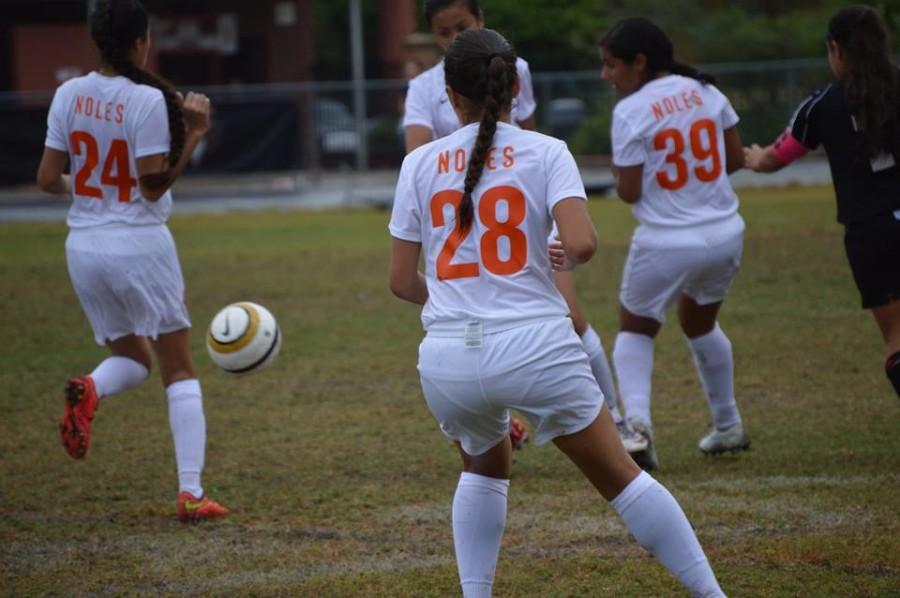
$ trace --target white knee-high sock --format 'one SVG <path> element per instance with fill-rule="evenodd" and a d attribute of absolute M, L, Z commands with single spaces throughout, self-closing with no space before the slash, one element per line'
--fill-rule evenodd
<path fill-rule="evenodd" d="M 147 377 L 150 371 L 142 364 L 129 358 L 120 356 L 111 356 L 102 361 L 93 371 L 90 375 L 94 383 L 99 399 L 123 392 L 129 389 L 139 386 Z"/>
<path fill-rule="evenodd" d="M 654 358 L 654 340 L 650 336 L 629 332 L 619 332 L 616 337 L 613 352 L 613 360 L 620 394 L 626 417 L 630 419 L 637 418 L 651 425 L 650 405 L 651 391 L 651 381 Z"/>
<path fill-rule="evenodd" d="M 592 371 L 605 398 L 606 404 L 615 422 L 619 422 L 621 418 L 618 408 L 618 403 L 612 373 L 600 338 L 589 324 L 581 338 L 585 352 L 587 353 Z"/>
<path fill-rule="evenodd" d="M 201 388 L 198 379 L 177 381 L 167 387 L 170 425 L 174 441 L 179 483 L 179 492 L 186 491 L 198 498 L 203 497 L 203 490 L 200 481 L 201 474 L 204 464 L 206 436 L 206 427 L 203 409 Z"/>
<path fill-rule="evenodd" d="M 689 521 L 672 495 L 648 473 L 642 471 L 611 503 L 637 541 L 660 561 L 695 597 L 716 597 L 725 596 L 719 585 Z"/>
<path fill-rule="evenodd" d="M 462 472 L 453 501 L 452 520 L 455 550 L 460 580 L 464 598 L 490 598 L 502 535 L 505 529 L 509 480 L 492 478 L 471 473 Z"/>
<path fill-rule="evenodd" d="M 687 340 L 694 357 L 695 365 L 705 391 L 715 427 L 720 431 L 742 422 L 735 401 L 733 383 L 733 361 L 732 344 L 717 323 L 712 331 L 702 336 Z"/>

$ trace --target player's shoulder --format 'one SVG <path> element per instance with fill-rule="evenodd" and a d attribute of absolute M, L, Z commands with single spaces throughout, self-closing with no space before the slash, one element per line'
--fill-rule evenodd
<path fill-rule="evenodd" d="M 67 95 L 76 94 L 84 88 L 89 85 L 93 78 L 93 73 L 89 73 L 81 76 L 71 78 L 65 81 L 58 86 L 55 93 L 59 98 Z"/>
<path fill-rule="evenodd" d="M 525 59 L 520 56 L 518 56 L 516 60 L 516 65 L 517 71 L 521 77 L 522 74 L 530 74 L 530 68 L 529 64 Z"/>
<path fill-rule="evenodd" d="M 409 81 L 409 85 L 410 89 L 416 88 L 430 90 L 434 88 L 444 89 L 444 64 L 442 60 L 430 68 L 417 75 Z"/>

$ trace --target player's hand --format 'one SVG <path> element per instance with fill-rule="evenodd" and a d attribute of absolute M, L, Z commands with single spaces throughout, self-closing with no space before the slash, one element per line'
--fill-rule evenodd
<path fill-rule="evenodd" d="M 574 269 L 576 264 L 569 260 L 561 243 L 557 241 L 549 244 L 548 251 L 552 270 L 560 272 L 570 271 Z"/>
<path fill-rule="evenodd" d="M 203 94 L 192 92 L 188 92 L 184 98 L 182 107 L 186 127 L 188 131 L 197 134 L 203 135 L 208 131 L 210 124 L 210 120 L 211 106 L 209 98 Z"/>
<path fill-rule="evenodd" d="M 767 149 L 761 147 L 757 144 L 753 144 L 752 146 L 746 147 L 744 149 L 745 167 L 754 171 L 758 171 Z"/>

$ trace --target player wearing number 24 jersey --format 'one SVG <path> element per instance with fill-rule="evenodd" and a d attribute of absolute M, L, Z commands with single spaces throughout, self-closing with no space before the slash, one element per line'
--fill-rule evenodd
<path fill-rule="evenodd" d="M 156 355 L 167 396 L 179 479 L 178 518 L 187 521 L 225 517 L 229 510 L 205 496 L 200 480 L 205 458 L 206 431 L 201 389 L 191 360 L 189 334 L 190 321 L 184 298 L 184 282 L 173 238 L 165 224 L 172 207 L 171 187 L 209 126 L 210 102 L 204 95 L 190 93 L 183 100 L 169 83 L 144 69 L 150 48 L 148 16 L 140 0 L 99 0 L 92 5 L 89 30 L 101 56 L 100 70 L 69 81 L 58 88 L 49 111 L 47 138 L 37 177 L 42 190 L 73 197 L 68 219 L 70 231 L 66 241 L 67 266 L 73 286 L 99 345 L 105 345 L 112 354 L 87 375 L 74 376 L 67 384 L 60 432 L 63 445 L 71 457 L 82 460 L 88 451 L 95 413 L 101 400 L 144 383 L 151 365 L 151 346 Z M 71 162 L 71 175 L 63 174 L 67 159 Z"/>
<path fill-rule="evenodd" d="M 664 320 L 666 309 L 677 303 L 680 323 L 694 357 L 713 418 L 714 428 L 699 444 L 704 453 L 742 450 L 750 446 L 734 398 L 732 345 L 715 319 L 742 257 L 744 223 L 738 212 L 738 200 L 727 175 L 743 165 L 743 154 L 736 126 L 739 119 L 728 100 L 713 84 L 714 79 L 674 60 L 672 42 L 660 28 L 645 18 L 630 18 L 617 23 L 602 39 L 603 75 L 621 98 L 614 110 L 612 126 L 613 161 L 617 174 L 617 192 L 630 205 L 639 224 L 633 236 L 620 288 L 620 327 L 613 353 L 621 397 L 632 427 L 647 438 L 647 449 L 632 454 L 646 470 L 657 466 L 650 412 L 650 399 L 654 339 Z"/>
<path fill-rule="evenodd" d="M 641 471 L 625 451 L 562 298 L 553 286 L 552 267 L 569 270 L 591 258 L 596 248 L 596 234 L 586 209 L 584 188 L 573 158 L 562 141 L 510 125 L 512 100 L 518 87 L 515 52 L 496 31 L 478 28 L 461 32 L 448 50 L 445 62 L 450 101 L 464 126 L 455 133 L 414 150 L 403 162 L 389 228 L 392 236 L 390 287 L 398 297 L 421 305 L 426 335 L 419 347 L 418 369 L 426 402 L 444 434 L 459 444 L 463 465 L 452 507 L 452 525 L 460 583 L 465 598 L 490 596 L 506 517 L 511 460 L 509 409 L 516 409 L 532 423 L 537 446 L 552 441 L 573 461 L 620 514 L 631 533 L 696 595 L 723 596 L 695 534 L 675 499 L 647 473 Z M 546 238 L 556 220 L 562 248 L 548 254 Z M 417 269 L 424 251 L 425 276 Z"/>

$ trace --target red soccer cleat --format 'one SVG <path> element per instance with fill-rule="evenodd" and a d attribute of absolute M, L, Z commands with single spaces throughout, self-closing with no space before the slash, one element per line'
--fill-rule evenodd
<path fill-rule="evenodd" d="M 510 418 L 509 435 L 513 450 L 520 450 L 530 437 L 528 430 L 522 421 L 514 416 Z"/>
<path fill-rule="evenodd" d="M 85 375 L 74 377 L 69 380 L 65 390 L 65 405 L 60 424 L 60 433 L 62 442 L 69 455 L 74 459 L 82 459 L 88 451 L 93 417 L 98 405 L 98 399 L 94 383 L 90 376 Z"/>
<path fill-rule="evenodd" d="M 224 518 L 228 516 L 229 512 L 227 508 L 212 500 L 205 496 L 198 499 L 187 491 L 179 493 L 177 503 L 177 514 L 180 521 L 187 522 L 194 522 L 202 520 L 208 520 Z"/>

